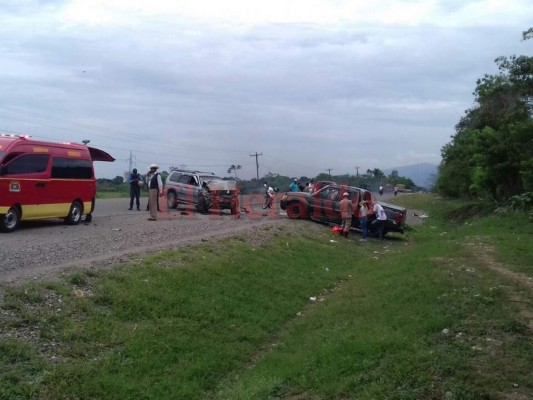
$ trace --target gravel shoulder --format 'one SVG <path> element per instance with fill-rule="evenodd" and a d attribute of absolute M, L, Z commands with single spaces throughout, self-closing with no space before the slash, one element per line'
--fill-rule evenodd
<path fill-rule="evenodd" d="M 237 219 L 228 214 L 219 215 L 188 212 L 184 215 L 178 210 L 170 213 L 164 212 L 160 213 L 157 221 L 148 221 L 146 212 L 131 212 L 124 215 L 93 216 L 92 223 L 84 223 L 74 226 L 65 225 L 62 221 L 45 221 L 23 227 L 14 233 L 2 235 L 2 245 L 0 249 L 0 282 L 9 283 L 31 279 L 47 279 L 74 267 L 93 266 L 97 264 L 107 264 L 127 259 L 131 254 L 148 252 L 163 249 L 171 249 L 210 238 L 223 238 L 271 224 L 277 225 L 290 223 L 287 218 L 277 215 L 264 216 L 255 214 L 251 216 L 244 214 Z"/>

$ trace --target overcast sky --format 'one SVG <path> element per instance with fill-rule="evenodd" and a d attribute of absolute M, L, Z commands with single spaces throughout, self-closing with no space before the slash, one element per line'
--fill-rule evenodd
<path fill-rule="evenodd" d="M 259 153 L 259 177 L 269 172 L 290 176 L 315 176 L 329 168 L 334 175 L 377 168 L 384 169 L 424 162 L 439 164 L 441 147 L 448 142 L 460 117 L 473 105 L 474 82 L 485 74 L 497 74 L 494 58 L 516 54 L 533 55 L 533 40 L 521 41 L 521 33 L 533 25 L 533 1 L 529 0 L 360 0 L 0 0 L 0 132 L 29 134 L 38 139 L 79 142 L 90 138 L 92 146 L 106 150 L 118 160 L 114 163 L 96 163 L 97 177 L 114 177 L 128 170 L 130 163 L 144 173 L 150 163 L 211 171 L 224 176 L 230 164 L 241 165 L 240 178 L 256 177 L 255 152 Z"/>

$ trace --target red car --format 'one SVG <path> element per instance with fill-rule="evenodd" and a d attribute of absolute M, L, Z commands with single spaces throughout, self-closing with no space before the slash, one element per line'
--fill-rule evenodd
<path fill-rule="evenodd" d="M 347 192 L 353 204 L 357 204 L 364 199 L 369 202 L 369 210 L 372 210 L 375 199 L 368 190 L 356 187 L 333 184 L 325 186 L 318 190 L 312 193 L 300 192 L 286 192 L 280 203 L 281 208 L 287 212 L 287 216 L 292 219 L 310 219 L 340 225 L 342 220 L 339 205 L 343 193 Z M 386 213 L 388 218 L 383 228 L 383 234 L 390 232 L 397 232 L 404 233 L 405 229 L 406 209 L 401 207 L 380 202 Z M 360 229 L 360 223 L 358 217 L 358 211 L 353 216 L 352 227 L 356 229 Z M 368 227 L 372 234 L 372 222 L 375 218 L 374 214 L 369 214 L 368 217 L 369 222 Z"/>

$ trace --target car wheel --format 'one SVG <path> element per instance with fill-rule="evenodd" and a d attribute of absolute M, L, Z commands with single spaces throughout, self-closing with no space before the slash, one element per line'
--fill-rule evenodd
<path fill-rule="evenodd" d="M 176 194 L 174 191 L 170 191 L 168 192 L 167 193 L 167 203 L 168 209 L 175 209 L 177 206 L 177 201 Z"/>
<path fill-rule="evenodd" d="M 301 203 L 297 202 L 295 203 L 291 203 L 287 206 L 286 213 L 287 211 L 287 216 L 292 219 L 300 219 L 305 217 L 305 211 L 304 207 Z"/>
<path fill-rule="evenodd" d="M 74 201 L 71 206 L 69 212 L 68 216 L 65 219 L 66 223 L 70 225 L 74 225 L 78 224 L 81 220 L 83 212 L 83 208 L 82 204 L 78 201 Z"/>
<path fill-rule="evenodd" d="M 8 233 L 14 231 L 18 226 L 20 222 L 20 213 L 18 207 L 11 207 L 6 214 L 0 216 L 0 231 Z"/>
<path fill-rule="evenodd" d="M 198 211 L 199 211 L 203 213 L 208 213 L 209 210 L 206 199 L 203 196 L 198 199 L 198 203 L 197 207 Z"/>

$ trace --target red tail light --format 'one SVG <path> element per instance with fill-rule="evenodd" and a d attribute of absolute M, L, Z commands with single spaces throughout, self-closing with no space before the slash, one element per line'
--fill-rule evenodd
<path fill-rule="evenodd" d="M 401 212 L 397 213 L 397 214 L 395 218 L 395 222 L 399 224 L 401 224 L 403 220 L 403 214 L 404 213 Z"/>

